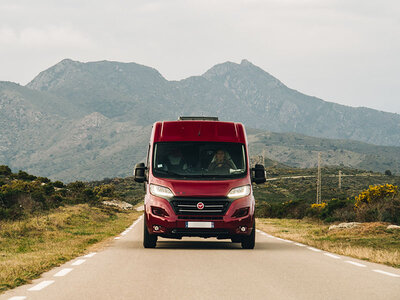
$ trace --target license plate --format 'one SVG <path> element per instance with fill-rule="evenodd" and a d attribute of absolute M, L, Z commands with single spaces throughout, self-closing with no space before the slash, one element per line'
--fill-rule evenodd
<path fill-rule="evenodd" d="M 214 228 L 214 222 L 193 222 L 190 221 L 186 222 L 186 228 Z"/>

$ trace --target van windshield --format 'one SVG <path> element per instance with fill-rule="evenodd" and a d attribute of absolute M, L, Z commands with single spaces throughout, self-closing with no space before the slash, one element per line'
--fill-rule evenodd
<path fill-rule="evenodd" d="M 153 156 L 153 173 L 155 177 L 188 179 L 196 179 L 200 178 L 209 179 L 214 179 L 218 178 L 225 179 L 238 178 L 243 177 L 247 173 L 246 164 L 246 156 L 244 144 L 236 143 L 210 142 L 161 142 L 155 144 Z"/>

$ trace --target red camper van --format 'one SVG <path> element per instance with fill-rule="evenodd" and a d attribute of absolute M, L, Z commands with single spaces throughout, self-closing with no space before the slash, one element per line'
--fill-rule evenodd
<path fill-rule="evenodd" d="M 257 165 L 250 170 L 245 129 L 241 123 L 227 122 L 222 122 L 213 117 L 180 117 L 178 121 L 164 121 L 156 122 L 153 126 L 147 156 L 147 164 L 141 163 L 136 165 L 134 172 L 135 181 L 145 183 L 146 193 L 144 203 L 144 231 L 143 244 L 145 248 L 155 248 L 158 236 L 168 238 L 196 237 L 226 239 L 239 243 L 246 249 L 253 249 L 255 244 L 255 202 L 252 189 L 252 182 L 259 183 L 265 182 L 265 174 L 263 165 Z"/>

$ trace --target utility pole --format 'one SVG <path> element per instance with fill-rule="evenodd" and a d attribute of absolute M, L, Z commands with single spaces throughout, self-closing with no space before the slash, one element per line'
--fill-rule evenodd
<path fill-rule="evenodd" d="M 342 172 L 343 171 L 339 170 L 338 181 L 338 185 L 339 191 L 341 189 L 342 185 Z"/>
<path fill-rule="evenodd" d="M 318 155 L 318 165 L 317 182 L 317 197 L 316 202 L 317 204 L 321 204 L 321 152 L 319 152 Z"/>
<path fill-rule="evenodd" d="M 262 152 L 262 160 L 261 164 L 264 165 L 265 163 L 265 147 Z"/>

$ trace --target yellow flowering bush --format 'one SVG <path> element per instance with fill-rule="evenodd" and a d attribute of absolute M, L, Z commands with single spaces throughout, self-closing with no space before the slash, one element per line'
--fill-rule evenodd
<path fill-rule="evenodd" d="M 323 202 L 325 203 L 317 204 L 313 204 L 312 203 L 311 208 L 316 210 L 320 210 L 324 209 L 327 205 L 327 203 Z"/>
<path fill-rule="evenodd" d="M 386 184 L 382 185 L 379 185 L 371 186 L 366 190 L 362 191 L 359 195 L 355 197 L 356 202 L 355 204 L 355 208 L 359 209 L 360 207 L 373 203 L 379 202 L 386 198 L 392 198 L 397 195 L 398 191 L 398 187 L 391 184 Z"/>

